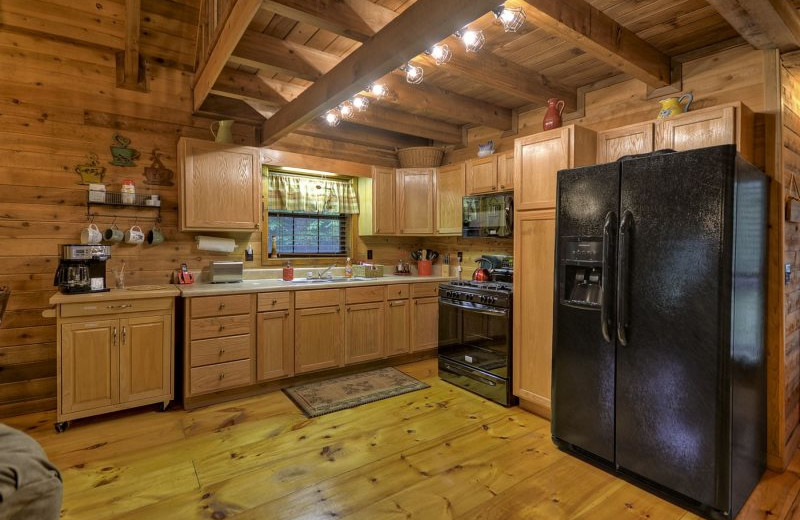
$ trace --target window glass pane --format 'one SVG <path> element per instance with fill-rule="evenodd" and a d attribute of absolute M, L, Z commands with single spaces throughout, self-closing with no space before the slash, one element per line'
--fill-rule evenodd
<path fill-rule="evenodd" d="M 269 220 L 268 227 L 270 238 L 276 235 L 279 254 L 286 255 L 346 255 L 347 241 L 347 215 L 321 215 L 291 212 L 269 212 Z"/>

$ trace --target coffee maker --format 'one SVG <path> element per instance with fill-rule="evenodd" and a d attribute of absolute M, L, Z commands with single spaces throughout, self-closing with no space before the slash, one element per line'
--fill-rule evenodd
<path fill-rule="evenodd" d="M 78 244 L 62 244 L 60 248 L 60 258 L 54 281 L 54 286 L 58 286 L 61 293 L 69 294 L 110 291 L 106 286 L 106 262 L 111 256 L 111 247 L 104 245 Z"/>

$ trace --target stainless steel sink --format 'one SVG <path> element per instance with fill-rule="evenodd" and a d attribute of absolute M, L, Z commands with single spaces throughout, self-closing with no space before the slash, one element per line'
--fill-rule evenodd
<path fill-rule="evenodd" d="M 302 278 L 291 280 L 286 283 L 301 284 L 317 284 L 336 283 L 350 281 L 351 279 L 343 277 L 336 277 L 332 278 Z"/>

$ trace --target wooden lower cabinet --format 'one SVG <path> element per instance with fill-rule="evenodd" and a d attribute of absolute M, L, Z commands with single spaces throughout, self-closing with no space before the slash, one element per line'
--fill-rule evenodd
<path fill-rule="evenodd" d="M 406 354 L 410 352 L 410 316 L 409 309 L 410 305 L 408 299 L 403 299 L 399 300 L 393 300 L 386 303 L 385 334 L 385 351 L 387 356 Z"/>
<path fill-rule="evenodd" d="M 415 352 L 427 350 L 436 349 L 438 345 L 438 324 L 439 306 L 438 297 L 424 297 L 412 299 L 411 320 L 411 352 Z"/>
<path fill-rule="evenodd" d="M 57 378 L 57 428 L 62 429 L 67 421 L 131 407 L 160 402 L 165 405 L 173 398 L 174 343 L 173 315 L 174 297 L 158 300 L 160 310 L 141 312 L 135 305 L 122 301 L 103 301 L 101 305 L 93 303 L 89 306 L 96 309 L 133 309 L 133 312 L 121 310 L 113 314 L 105 314 L 72 316 L 68 304 L 58 305 Z M 66 316 L 61 312 L 63 306 Z"/>
<path fill-rule="evenodd" d="M 514 249 L 515 271 L 514 276 L 513 329 L 513 393 L 521 399 L 533 405 L 535 409 L 547 415 L 550 411 L 554 276 L 555 212 L 551 210 L 517 212 L 515 220 L 515 240 Z"/>
<path fill-rule="evenodd" d="M 256 338 L 257 343 L 256 354 L 257 371 L 256 376 L 257 381 L 265 381 L 294 375 L 294 326 L 293 311 L 285 310 L 257 313 Z"/>
<path fill-rule="evenodd" d="M 346 309 L 345 332 L 345 364 L 349 364 L 378 359 L 384 356 L 384 301 L 349 305 Z"/>
<path fill-rule="evenodd" d="M 344 337 L 341 305 L 302 309 L 295 309 L 295 372 L 299 374 L 329 368 L 334 368 L 342 365 L 343 355 L 343 341 Z"/>

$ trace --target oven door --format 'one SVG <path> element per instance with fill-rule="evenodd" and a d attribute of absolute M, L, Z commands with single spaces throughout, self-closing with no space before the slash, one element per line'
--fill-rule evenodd
<path fill-rule="evenodd" d="M 440 359 L 457 363 L 471 369 L 476 369 L 506 380 L 510 374 L 511 318 L 510 309 L 499 309 L 472 305 L 464 306 L 456 301 L 440 297 L 439 312 L 439 338 L 438 351 Z"/>

